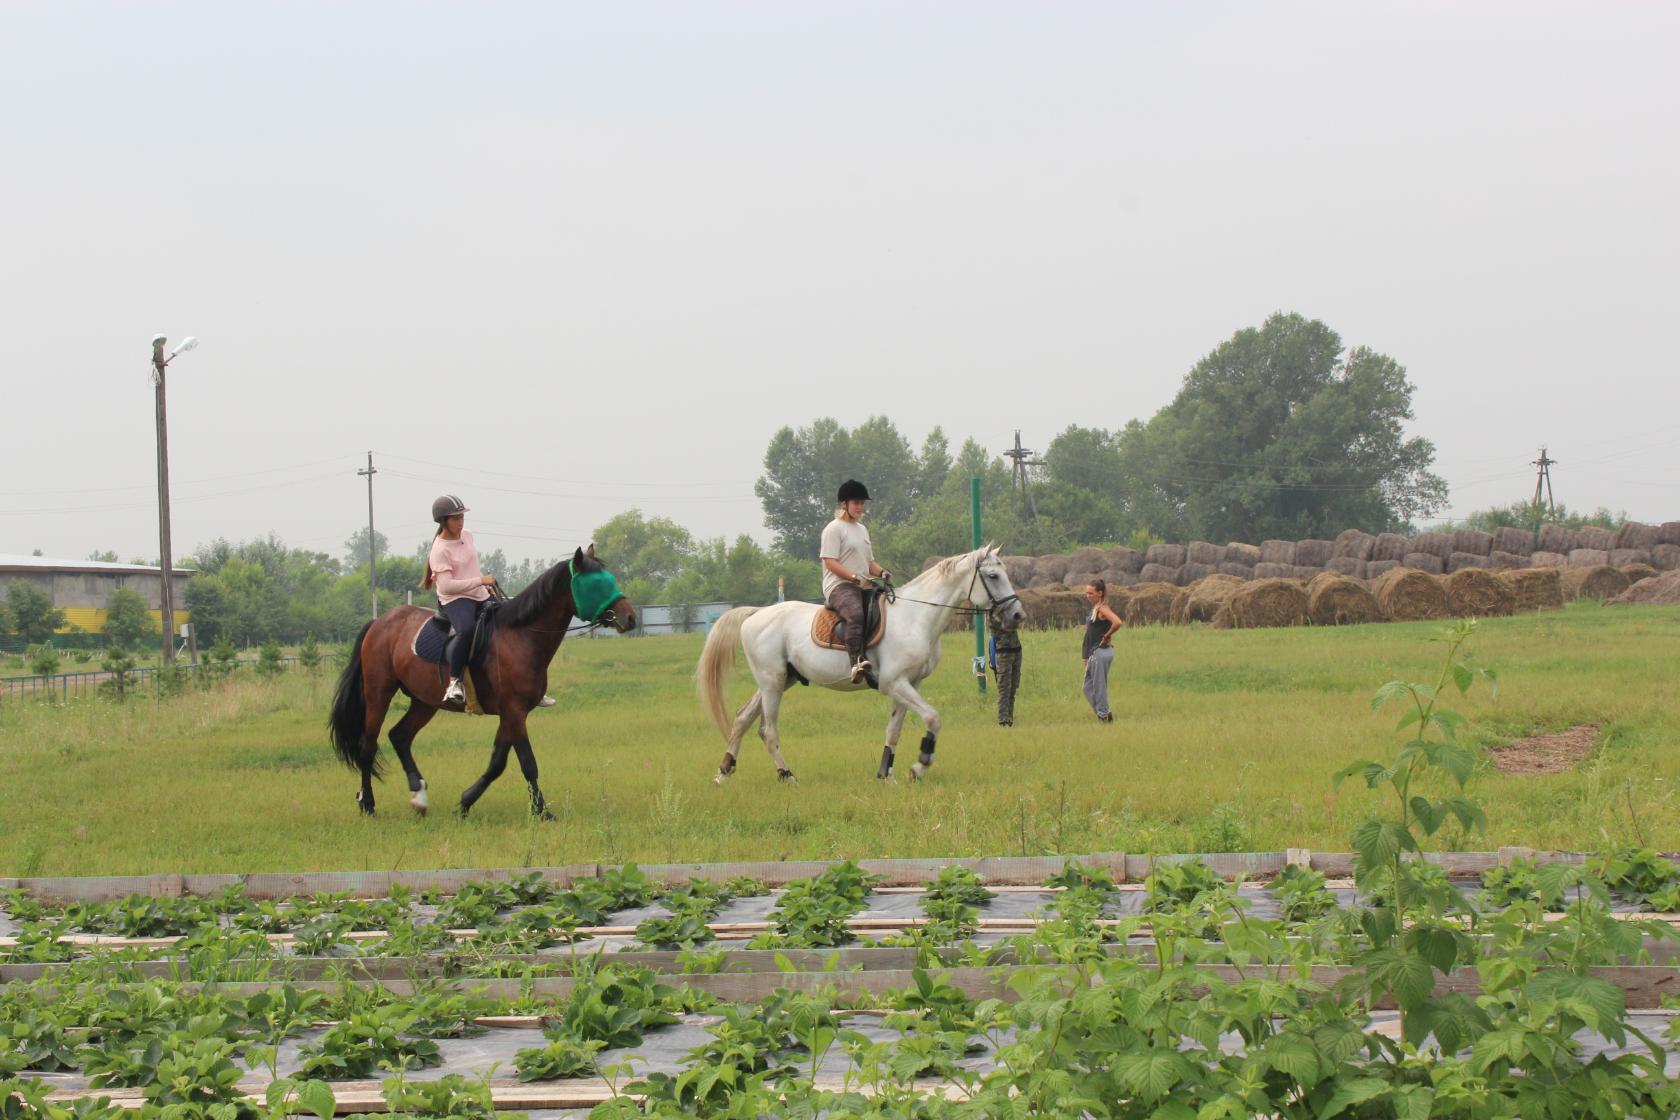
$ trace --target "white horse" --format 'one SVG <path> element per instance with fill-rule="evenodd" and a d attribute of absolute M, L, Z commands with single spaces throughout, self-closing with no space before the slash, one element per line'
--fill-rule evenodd
<path fill-rule="evenodd" d="M 821 607 L 807 602 L 785 602 L 766 607 L 738 607 L 716 619 L 698 662 L 696 677 L 700 697 L 728 746 L 715 780 L 720 784 L 733 774 L 741 741 L 755 720 L 762 718 L 760 733 L 782 780 L 794 778 L 779 752 L 778 710 L 784 692 L 798 680 L 840 691 L 861 691 L 870 686 L 851 682 L 847 652 L 815 645 L 811 625 Z M 953 611 L 963 606 L 1001 614 L 1005 621 L 1020 622 L 1025 613 L 993 546 L 940 561 L 894 593 L 882 641 L 869 652 L 881 693 L 893 700 L 878 778 L 889 779 L 906 712 L 913 709 L 926 726 L 919 757 L 912 769 L 912 778 L 920 778 L 931 764 L 941 724 L 939 715 L 915 687 L 935 670 L 940 656 L 940 638 Z M 725 706 L 724 687 L 739 640 L 758 689 L 731 719 Z"/>

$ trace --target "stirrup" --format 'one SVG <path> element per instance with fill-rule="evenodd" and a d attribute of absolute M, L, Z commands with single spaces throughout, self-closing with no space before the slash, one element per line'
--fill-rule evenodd
<path fill-rule="evenodd" d="M 460 678 L 455 678 L 450 680 L 445 690 L 443 698 L 445 702 L 460 702 L 464 703 L 465 699 L 464 687 Z"/>
<path fill-rule="evenodd" d="M 873 667 L 868 660 L 865 658 L 859 660 L 852 665 L 851 670 L 851 679 L 852 683 L 859 683 L 869 674 Z"/>

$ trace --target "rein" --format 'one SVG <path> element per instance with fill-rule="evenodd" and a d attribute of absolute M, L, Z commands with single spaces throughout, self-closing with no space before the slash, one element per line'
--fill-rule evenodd
<path fill-rule="evenodd" d="M 980 588 L 985 591 L 990 602 L 989 607 L 951 605 L 924 600 L 903 597 L 905 602 L 946 608 L 958 614 L 975 616 L 986 615 L 1010 602 L 1019 600 L 1018 594 L 1012 594 L 1001 599 L 994 596 L 985 584 L 979 584 Z M 883 595 L 889 604 L 896 603 L 902 597 L 893 584 L 875 579 L 878 593 Z M 967 597 L 972 605 L 974 598 L 974 589 L 977 582 L 980 566 L 978 562 L 974 565 Z"/>

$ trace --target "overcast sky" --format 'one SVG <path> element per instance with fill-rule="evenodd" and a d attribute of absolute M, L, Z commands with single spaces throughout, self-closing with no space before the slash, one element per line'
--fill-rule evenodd
<path fill-rule="evenodd" d="M 157 554 L 150 336 L 202 338 L 169 372 L 175 548 L 275 531 L 291 544 L 334 551 L 365 518 L 364 452 L 375 451 L 377 523 L 404 552 L 428 534 L 429 500 L 446 489 L 466 498 L 481 547 L 552 557 L 632 504 L 708 535 L 765 532 L 751 486 L 772 432 L 828 414 L 850 425 L 884 411 L 916 445 L 933 425 L 1001 451 L 1017 426 L 1037 449 L 1071 423 L 1115 428 L 1168 403 L 1191 365 L 1233 331 L 1296 310 L 1402 362 L 1416 386 L 1414 431 L 1433 440 L 1458 513 L 1526 497 L 1539 444 L 1551 447 L 1558 500 L 1655 521 L 1680 518 L 1679 389 L 1672 329 L 1680 294 L 1680 6 L 1668 4 L 993 4 L 80 4 L 58 1 L 0 7 L 1 316 L 7 336 L 3 552 Z"/>

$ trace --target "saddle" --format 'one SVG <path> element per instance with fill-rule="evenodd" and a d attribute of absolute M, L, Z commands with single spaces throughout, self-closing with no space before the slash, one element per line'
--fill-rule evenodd
<path fill-rule="evenodd" d="M 819 609 L 812 621 L 811 637 L 814 644 L 822 648 L 845 650 L 846 624 L 835 611 L 825 606 Z M 869 635 L 864 648 L 870 648 L 879 644 L 884 634 L 886 619 L 886 605 L 882 595 L 871 594 L 866 597 L 866 618 L 865 627 Z"/>
<path fill-rule="evenodd" d="M 419 660 L 434 663 L 437 667 L 440 685 L 447 683 L 448 654 L 451 644 L 459 640 L 441 607 L 417 629 L 410 648 Z M 477 702 L 474 670 L 481 670 L 494 626 L 496 610 L 502 600 L 491 598 L 485 605 L 480 614 L 466 662 L 468 670 L 463 683 L 467 693 L 467 711 L 480 715 L 481 709 Z"/>

